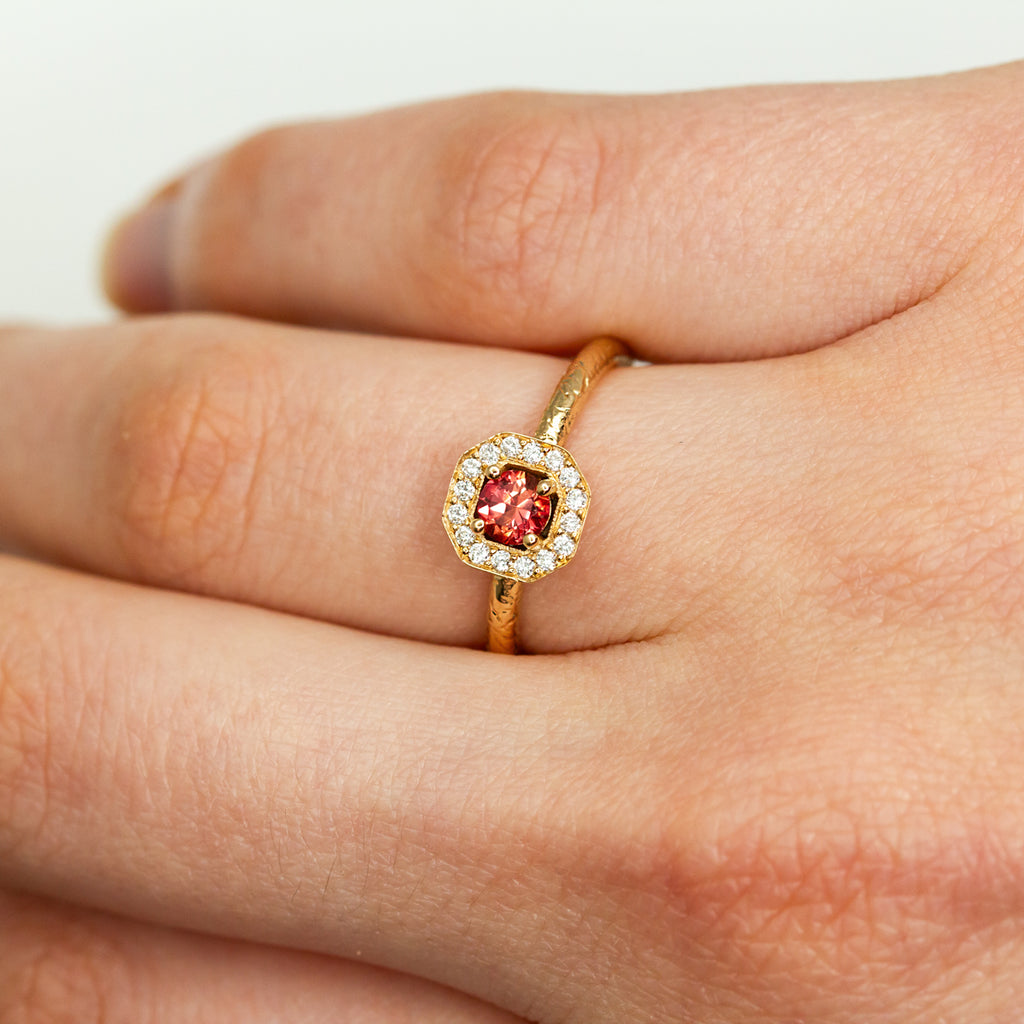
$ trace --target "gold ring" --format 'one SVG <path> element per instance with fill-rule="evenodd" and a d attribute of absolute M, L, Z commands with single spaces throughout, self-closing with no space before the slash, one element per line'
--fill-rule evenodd
<path fill-rule="evenodd" d="M 591 491 L 574 458 L 561 444 L 592 386 L 611 368 L 632 361 L 624 343 L 608 337 L 593 340 L 578 353 L 556 388 L 533 437 L 515 432 L 500 432 L 463 453 L 452 476 L 442 514 L 443 525 L 460 559 L 467 565 L 493 575 L 488 612 L 488 651 L 515 655 L 518 650 L 518 608 L 523 583 L 540 579 L 567 564 L 574 557 L 591 501 Z"/>

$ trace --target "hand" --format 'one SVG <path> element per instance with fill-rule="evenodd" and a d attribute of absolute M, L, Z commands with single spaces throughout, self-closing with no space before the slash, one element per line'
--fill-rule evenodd
<path fill-rule="evenodd" d="M 485 97 L 267 133 L 198 169 L 122 233 L 110 259 L 111 290 L 128 309 L 210 309 L 71 332 L 9 330 L 0 344 L 0 529 L 4 545 L 75 571 L 9 557 L 0 563 L 0 883 L 148 922 L 364 961 L 449 986 L 522 1017 L 548 1022 L 1011 1021 L 1022 989 L 1024 510 L 1020 66 L 916 83 L 754 90 L 659 98 Z M 479 653 L 488 579 L 459 565 L 437 520 L 457 454 L 497 429 L 530 430 L 570 350 L 601 332 L 624 336 L 655 367 L 617 370 L 599 385 L 568 441 L 596 494 L 581 553 L 569 568 L 526 590 L 522 631 L 533 658 Z M 265 951 L 231 946 L 241 965 L 254 956 L 281 993 L 300 968 Z M 147 966 L 126 1000 L 177 999 L 187 993 Z M 227 312 L 379 334 L 351 334 L 242 320 Z M 155 944 L 185 940 L 143 925 L 109 923 Z M 316 960 L 337 987 L 370 974 Z M 384 333 L 482 343 L 476 347 L 381 337 Z M 0 965 L 10 962 L 17 939 L 0 932 Z"/>

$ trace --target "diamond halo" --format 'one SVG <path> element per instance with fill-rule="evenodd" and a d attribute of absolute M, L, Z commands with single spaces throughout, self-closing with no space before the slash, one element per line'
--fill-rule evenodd
<path fill-rule="evenodd" d="M 483 441 L 460 456 L 450 482 L 442 513 L 442 522 L 457 554 L 465 564 L 485 572 L 519 582 L 541 579 L 568 563 L 574 555 L 590 504 L 591 493 L 586 481 L 570 453 L 563 447 L 515 432 L 502 432 Z M 484 534 L 484 522 L 476 513 L 484 504 L 480 495 L 486 484 L 511 471 L 523 471 L 520 479 L 534 481 L 550 504 L 550 513 L 539 534 L 528 534 L 521 544 L 503 543 Z"/>

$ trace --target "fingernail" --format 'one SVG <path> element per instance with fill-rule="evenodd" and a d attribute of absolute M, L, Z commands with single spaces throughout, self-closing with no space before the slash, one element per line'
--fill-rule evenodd
<path fill-rule="evenodd" d="M 172 308 L 174 300 L 170 269 L 170 236 L 178 205 L 178 190 L 174 182 L 156 195 L 142 208 L 126 217 L 113 229 L 106 243 L 102 264 L 103 285 L 107 295 L 114 304 L 129 312 L 137 313 L 156 312 Z"/>

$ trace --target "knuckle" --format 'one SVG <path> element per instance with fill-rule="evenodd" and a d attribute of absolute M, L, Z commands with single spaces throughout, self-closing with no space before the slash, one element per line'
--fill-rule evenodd
<path fill-rule="evenodd" d="M 1018 635 L 1024 609 L 1024 518 L 1020 514 L 1024 499 L 1024 462 L 1015 454 L 1010 459 L 984 460 L 983 464 L 968 467 L 960 473 L 962 482 L 948 501 L 935 503 L 938 522 L 938 550 L 930 553 L 933 571 L 923 573 L 926 582 L 937 578 L 938 584 L 935 602 L 944 608 L 948 621 L 969 615 L 974 620 L 982 618 L 1010 637 Z"/>
<path fill-rule="evenodd" d="M 1018 635 L 1024 610 L 1024 519 L 1019 512 L 1024 502 L 1024 466 L 1017 457 L 1001 457 L 970 465 L 950 466 L 944 474 L 947 489 L 938 493 L 931 482 L 908 480 L 904 488 L 881 499 L 855 542 L 837 546 L 827 564 L 824 580 L 829 608 L 862 620 L 948 629 L 982 625 L 1008 638 Z M 952 629 L 948 636 L 953 643 L 960 642 Z"/>
<path fill-rule="evenodd" d="M 968 635 L 1018 639 L 1024 613 L 1024 462 L 1018 441 L 1024 413 L 1024 389 L 1016 384 L 1022 364 L 1018 354 L 994 345 L 963 367 L 955 354 L 943 368 L 943 377 L 928 380 L 927 404 L 921 403 L 921 374 L 907 373 L 881 383 L 847 377 L 845 360 L 836 375 L 825 375 L 825 390 L 848 425 L 856 443 L 832 467 L 816 461 L 817 488 L 794 518 L 797 545 L 809 560 L 815 596 L 823 601 L 824 611 L 876 627 L 937 629 L 956 648 Z M 944 375 L 951 372 L 958 383 L 957 401 L 947 409 L 936 406 L 933 395 L 950 386 Z M 998 403 L 992 401 L 992 380 L 999 381 Z M 846 503 L 835 503 L 834 494 L 850 494 Z"/>
<path fill-rule="evenodd" d="M 118 543 L 130 566 L 143 575 L 189 583 L 202 577 L 211 563 L 232 565 L 246 544 L 263 474 L 269 461 L 267 450 L 279 404 L 281 372 L 273 351 L 253 344 L 207 337 L 200 320 L 192 325 L 194 335 L 167 358 L 140 345 L 122 368 L 128 381 L 127 396 L 115 421 L 110 486 Z"/>
<path fill-rule="evenodd" d="M 680 739 L 683 716 L 666 707 L 656 710 L 665 731 L 659 740 L 617 765 L 605 756 L 595 789 L 607 798 L 586 816 L 595 826 L 586 862 L 592 912 L 615 922 L 625 921 L 670 963 L 704 962 L 707 970 L 764 997 L 764 1019 L 789 1019 L 793 1005 L 772 1003 L 771 980 L 789 979 L 774 995 L 788 991 L 798 1001 L 841 981 L 843 999 L 868 998 L 880 972 L 911 964 L 921 987 L 939 985 L 946 970 L 970 967 L 971 943 L 979 928 L 1015 927 L 1022 894 L 1020 813 L 994 773 L 985 774 L 989 753 L 970 772 L 970 793 L 939 781 L 948 766 L 930 726 L 891 712 L 872 720 L 872 740 L 865 744 L 869 711 L 855 711 L 860 696 L 828 705 L 816 689 L 787 705 L 785 725 L 770 706 L 748 700 L 748 723 L 718 737 L 714 748 Z M 1006 726 L 991 753 L 997 763 L 1015 762 L 1019 724 Z M 643 796 L 623 793 L 623 779 L 634 779 Z M 928 769 L 916 760 L 916 750 L 931 750 Z M 958 773 L 964 765 L 953 761 L 947 770 Z M 699 762 L 700 773 L 684 770 Z"/>
<path fill-rule="evenodd" d="M 514 96 L 483 97 L 475 114 L 449 142 L 441 158 L 444 194 L 440 206 L 442 222 L 435 236 L 442 240 L 437 286 L 445 291 L 445 282 L 458 282 L 453 295 L 478 292 L 490 297 L 489 305 L 511 305 L 520 311 L 544 301 L 555 271 L 565 272 L 592 241 L 613 205 L 607 201 L 608 190 L 614 187 L 618 162 L 609 130 L 593 118 L 558 109 L 538 113 L 532 104 Z"/>
<path fill-rule="evenodd" d="M 941 864 L 912 863 L 864 808 L 819 805 L 808 795 L 788 800 L 767 795 L 748 819 L 737 806 L 711 820 L 661 821 L 642 844 L 641 877 L 626 880 L 645 905 L 661 908 L 651 922 L 650 942 L 669 942 L 668 954 L 675 963 L 695 955 L 707 961 L 705 970 L 748 992 L 766 1019 L 786 1019 L 797 1004 L 824 990 L 855 1005 L 868 995 L 880 972 L 906 962 L 915 946 L 931 950 L 917 965 L 922 986 L 950 964 L 946 949 L 964 941 L 963 931 L 932 894 L 957 883 L 945 853 Z M 831 987 L 844 978 L 841 994 Z"/>

